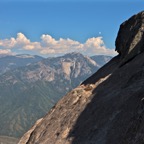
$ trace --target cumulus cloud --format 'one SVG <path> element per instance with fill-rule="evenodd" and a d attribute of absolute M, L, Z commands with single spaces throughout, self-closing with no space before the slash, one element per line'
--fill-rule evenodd
<path fill-rule="evenodd" d="M 100 55 L 116 55 L 116 53 L 114 49 L 110 49 L 106 48 L 106 47 L 102 38 L 103 37 L 95 37 L 97 38 L 94 37 L 92 38 L 90 38 L 84 43 L 83 48 L 86 54 L 87 53 L 89 55 L 99 54 Z"/>
<path fill-rule="evenodd" d="M 82 44 L 76 41 L 69 39 L 70 38 L 66 39 L 61 38 L 58 40 L 56 40 L 49 35 L 42 35 L 41 39 L 41 43 L 40 41 L 42 48 L 42 50 L 40 52 L 43 54 L 61 54 L 70 52 L 77 51 L 81 48 Z"/>
<path fill-rule="evenodd" d="M 116 51 L 115 53 L 114 49 L 108 49 L 105 45 L 102 37 L 97 37 L 89 38 L 85 43 L 81 43 L 77 41 L 68 38 L 66 39 L 61 38 L 58 40 L 54 39 L 52 36 L 43 34 L 41 37 L 41 40 L 38 42 L 31 42 L 24 34 L 20 33 L 18 33 L 16 38 L 13 38 L 13 37 L 9 39 L 0 40 L 0 48 L 2 48 L 0 52 L 2 52 L 2 51 L 6 53 L 6 51 L 9 52 L 13 51 L 13 49 L 18 50 L 16 51 L 23 50 L 27 51 L 27 53 L 30 51 L 38 51 L 36 52 L 42 55 L 60 55 L 71 52 L 80 52 L 86 55 L 97 55 L 101 54 L 106 55 L 116 55 Z"/>
<path fill-rule="evenodd" d="M 0 40 L 0 46 L 8 48 L 13 48 L 16 42 L 17 41 L 13 38 L 9 39 Z"/>
<path fill-rule="evenodd" d="M 11 50 L 7 49 L 6 50 L 2 49 L 0 49 L 0 54 L 4 55 L 2 54 L 6 55 L 5 54 L 7 55 L 12 54 Z"/>

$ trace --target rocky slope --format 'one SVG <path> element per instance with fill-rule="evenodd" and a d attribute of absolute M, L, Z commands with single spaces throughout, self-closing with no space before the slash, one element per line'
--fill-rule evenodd
<path fill-rule="evenodd" d="M 19 137 L 23 135 L 35 122 L 39 118 L 45 115 L 47 112 L 59 99 L 73 88 L 80 84 L 84 80 L 98 70 L 100 66 L 94 61 L 90 58 L 78 53 L 72 53 L 60 57 L 43 59 L 43 60 L 37 63 L 30 64 L 24 67 L 20 67 L 16 69 L 12 69 L 1 75 L 0 76 L 0 135 L 3 135 L 15 137 Z"/>
<path fill-rule="evenodd" d="M 120 54 L 114 58 L 97 72 L 92 76 L 85 81 L 79 86 L 70 92 L 59 101 L 47 115 L 36 124 L 35 124 L 33 128 L 22 137 L 19 144 L 86 144 L 143 144 L 144 142 L 144 73 L 144 38 L 143 31 L 144 15 L 144 11 L 135 15 L 128 20 L 123 23 L 120 27 L 116 41 L 116 49 Z"/>

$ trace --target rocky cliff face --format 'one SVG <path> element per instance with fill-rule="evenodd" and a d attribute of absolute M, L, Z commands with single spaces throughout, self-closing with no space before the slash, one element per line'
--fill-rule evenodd
<path fill-rule="evenodd" d="M 119 54 L 121 57 L 121 64 L 123 64 L 127 62 L 133 58 L 137 55 L 144 51 L 144 33 L 144 12 L 142 12 L 135 15 L 131 17 L 131 18 L 120 25 L 120 27 L 117 38 L 116 39 L 116 49 Z"/>
<path fill-rule="evenodd" d="M 19 144 L 88 144 L 143 144 L 144 142 L 144 73 L 144 49 L 143 30 L 144 12 L 142 12 L 132 17 L 121 25 L 116 42 L 116 49 L 120 54 L 114 58 L 107 64 L 103 67 L 96 73 L 84 82 L 61 99 L 41 121 L 37 124 L 35 124 L 34 129 L 25 134 L 25 136 L 21 138 Z"/>

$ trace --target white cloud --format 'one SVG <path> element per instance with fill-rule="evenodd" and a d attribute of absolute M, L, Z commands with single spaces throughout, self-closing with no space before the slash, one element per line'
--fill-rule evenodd
<path fill-rule="evenodd" d="M 41 41 L 42 46 L 44 46 L 45 47 L 50 45 L 50 46 L 58 44 L 57 43 L 57 41 L 49 35 L 42 34 L 44 35 L 41 36 L 42 42 Z"/>
<path fill-rule="evenodd" d="M 8 48 L 13 48 L 16 42 L 17 41 L 13 38 L 9 39 L 0 40 L 0 46 L 2 46 Z"/>
<path fill-rule="evenodd" d="M 12 37 L 13 38 L 8 39 L 0 40 L 0 46 L 2 46 L 8 49 L 8 48 L 12 48 L 22 46 L 24 46 L 30 43 L 30 40 L 27 39 L 24 35 L 25 34 L 19 33 L 18 32 L 17 37 L 16 39 Z"/>
<path fill-rule="evenodd" d="M 30 42 L 29 38 L 28 40 L 25 35 L 21 33 L 18 33 L 17 36 L 16 40 L 17 44 L 29 44 Z"/>
<path fill-rule="evenodd" d="M 24 34 L 20 33 L 18 33 L 16 38 L 13 38 L 13 37 L 9 39 L 0 40 L 0 47 L 3 49 L 0 49 L 0 50 L 4 52 L 4 50 L 8 52 L 8 51 L 10 52 L 14 50 L 17 51 L 23 50 L 27 51 L 27 54 L 30 51 L 34 52 L 35 51 L 40 54 L 43 55 L 59 55 L 67 53 L 77 51 L 75 52 L 80 52 L 86 55 L 97 55 L 101 54 L 108 55 L 116 55 L 116 51 L 115 53 L 114 49 L 110 49 L 106 48 L 106 47 L 102 38 L 103 37 L 97 37 L 89 38 L 85 43 L 81 43 L 68 38 L 66 39 L 61 38 L 58 40 L 54 39 L 52 36 L 43 34 L 41 37 L 41 41 L 39 42 L 31 42 Z"/>
<path fill-rule="evenodd" d="M 99 54 L 100 55 L 116 55 L 116 53 L 114 49 L 110 49 L 106 48 L 106 47 L 102 38 L 103 37 L 97 37 L 95 38 L 94 36 L 93 38 L 89 38 L 83 46 L 83 48 L 86 54 L 87 53 L 89 55 Z"/>
<path fill-rule="evenodd" d="M 2 49 L 0 49 L 0 54 L 4 54 L 9 55 L 7 54 L 12 54 L 11 50 L 7 49 L 6 50 Z"/>

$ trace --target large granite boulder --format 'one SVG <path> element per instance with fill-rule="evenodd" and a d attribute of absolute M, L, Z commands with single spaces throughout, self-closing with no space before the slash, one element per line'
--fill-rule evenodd
<path fill-rule="evenodd" d="M 121 64 L 123 64 L 127 62 L 133 58 L 137 55 L 144 51 L 144 11 L 143 11 L 139 13 L 138 14 L 133 16 L 129 19 L 120 25 L 120 27 L 116 40 L 116 51 L 120 54 L 122 61 L 121 59 Z"/>

